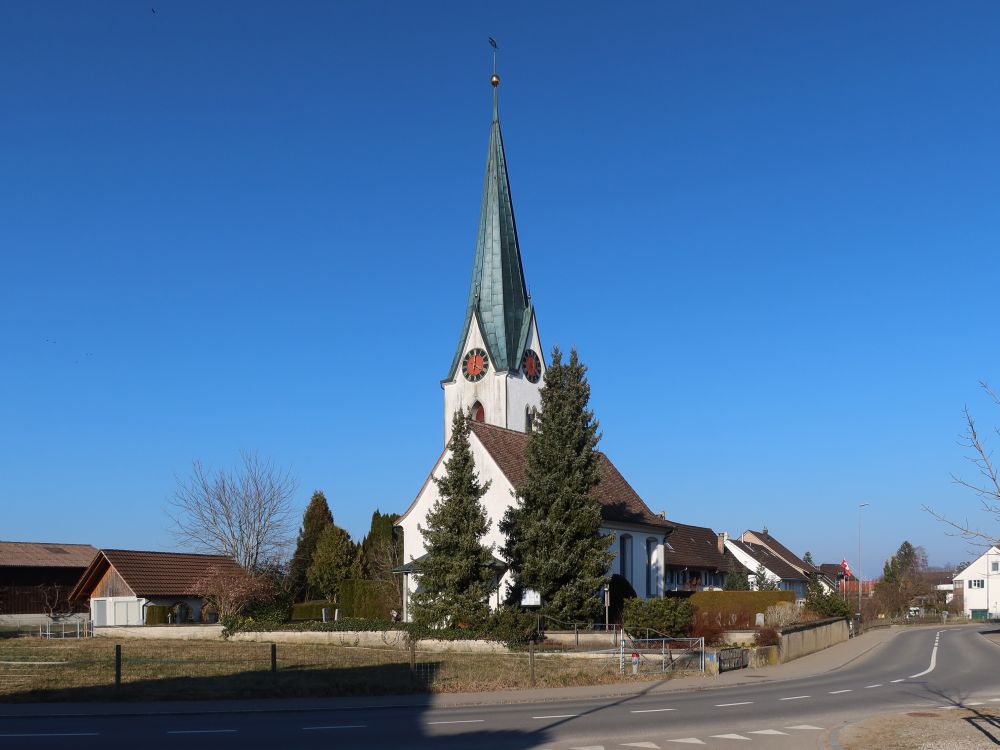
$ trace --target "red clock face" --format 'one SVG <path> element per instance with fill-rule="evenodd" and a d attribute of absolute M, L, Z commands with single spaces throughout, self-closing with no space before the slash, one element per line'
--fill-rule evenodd
<path fill-rule="evenodd" d="M 534 351 L 529 349 L 525 352 L 522 363 L 522 370 L 526 379 L 532 383 L 537 383 L 541 376 L 541 362 L 539 357 Z"/>
<path fill-rule="evenodd" d="M 469 351 L 465 356 L 462 363 L 462 369 L 464 377 L 471 382 L 475 382 L 481 380 L 485 375 L 488 370 L 489 364 L 488 354 L 483 349 L 475 348 Z"/>

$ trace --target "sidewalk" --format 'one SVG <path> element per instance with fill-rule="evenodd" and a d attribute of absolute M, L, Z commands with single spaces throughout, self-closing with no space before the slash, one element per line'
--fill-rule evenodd
<path fill-rule="evenodd" d="M 389 696 L 307 699 L 259 699 L 249 700 L 144 702 L 140 703 L 0 704 L 0 718 L 59 716 L 122 716 L 326 711 L 376 707 L 418 707 L 426 709 L 466 706 L 529 703 L 566 700 L 594 700 L 632 695 L 707 690 L 750 684 L 757 684 L 815 676 L 841 668 L 865 658 L 901 631 L 898 627 L 871 631 L 848 641 L 788 663 L 750 670 L 746 669 L 727 672 L 717 676 L 699 676 L 656 681 L 627 681 L 621 683 L 579 687 L 514 690 L 474 693 L 444 693 Z"/>

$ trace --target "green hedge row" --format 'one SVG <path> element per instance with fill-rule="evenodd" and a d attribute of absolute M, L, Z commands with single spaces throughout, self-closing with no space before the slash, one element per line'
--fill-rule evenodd
<path fill-rule="evenodd" d="M 703 591 L 692 594 L 689 599 L 691 603 L 699 613 L 712 613 L 726 617 L 747 612 L 753 614 L 766 612 L 767 608 L 782 603 L 795 603 L 796 599 L 795 593 L 791 591 Z"/>

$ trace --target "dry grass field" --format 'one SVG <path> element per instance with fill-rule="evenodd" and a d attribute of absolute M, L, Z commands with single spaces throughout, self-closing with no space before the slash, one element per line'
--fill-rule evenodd
<path fill-rule="evenodd" d="M 121 687 L 115 687 L 115 642 L 105 638 L 53 640 L 20 638 L 0 640 L 0 701 L 134 700 L 328 696 L 502 690 L 532 686 L 528 652 L 497 654 L 422 651 L 417 647 L 415 668 L 411 668 L 408 650 L 301 644 L 278 644 L 276 673 L 271 673 L 270 644 L 220 641 L 122 640 Z M 535 686 L 548 687 L 611 683 L 626 679 L 664 679 L 658 668 L 652 668 L 637 677 L 619 675 L 617 657 L 608 655 L 591 658 L 538 654 L 535 659 Z"/>

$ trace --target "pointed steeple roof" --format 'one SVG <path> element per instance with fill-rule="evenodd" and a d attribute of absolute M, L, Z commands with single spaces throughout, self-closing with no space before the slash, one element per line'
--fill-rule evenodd
<path fill-rule="evenodd" d="M 449 380 L 455 376 L 475 310 L 495 372 L 519 368 L 527 341 L 532 315 L 532 307 L 525 283 L 515 222 L 498 113 L 498 76 L 493 75 L 493 110 L 480 219 L 467 310 L 456 354 L 449 372 Z"/>

